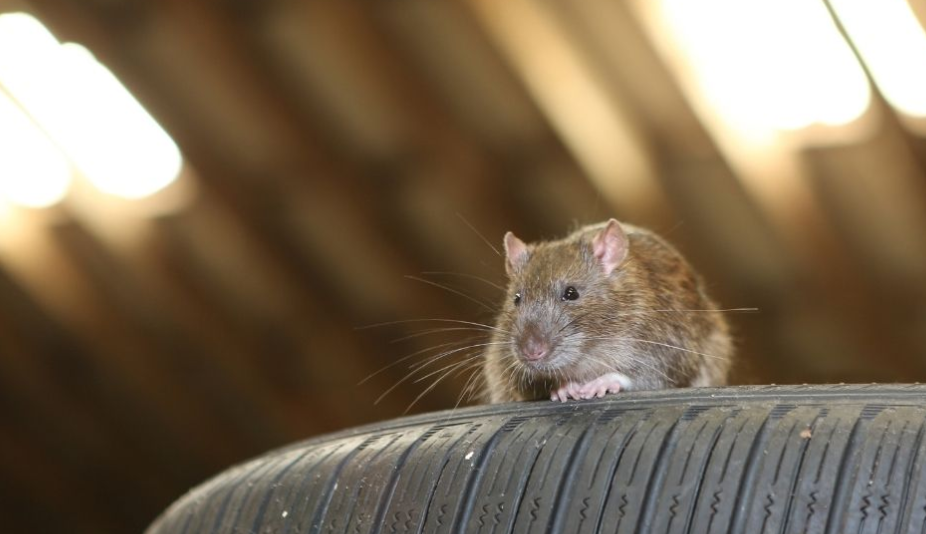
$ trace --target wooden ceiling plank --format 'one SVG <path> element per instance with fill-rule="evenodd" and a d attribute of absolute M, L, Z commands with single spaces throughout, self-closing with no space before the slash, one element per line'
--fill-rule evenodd
<path fill-rule="evenodd" d="M 62 247 L 70 253 L 94 286 L 97 293 L 114 307 L 118 316 L 124 318 L 123 328 L 127 328 L 151 350 L 152 364 L 162 366 L 176 387 L 186 391 L 197 399 L 191 410 L 202 407 L 201 421 L 217 436 L 224 436 L 223 442 L 233 437 L 240 443 L 242 439 L 258 450 L 268 437 L 276 435 L 268 420 L 253 417 L 254 404 L 245 387 L 234 376 L 226 364 L 219 359 L 207 359 L 208 351 L 199 337 L 166 310 L 163 296 L 155 293 L 153 288 L 138 279 L 136 274 L 104 247 L 98 238 L 77 224 L 56 228 L 56 235 Z"/>
<path fill-rule="evenodd" d="M 434 90 L 441 95 L 456 123 L 479 138 L 482 144 L 504 157 L 506 152 L 544 142 L 547 126 L 534 105 L 525 96 L 522 86 L 507 67 L 468 14 L 458 3 L 414 0 L 406 2 L 376 5 L 379 16 L 393 46 L 397 47 Z"/>
<path fill-rule="evenodd" d="M 611 90 L 592 67 L 583 51 L 570 42 L 561 25 L 544 4 L 527 0 L 500 3 L 480 0 L 474 0 L 467 3 L 527 87 L 555 130 L 571 150 L 592 181 L 623 218 L 645 223 L 656 214 L 666 213 L 666 207 L 656 182 L 649 146 L 641 131 L 633 125 L 622 101 Z"/>
<path fill-rule="evenodd" d="M 382 418 L 401 409 L 402 402 L 410 402 L 401 393 L 378 406 L 373 405 L 376 395 L 388 387 L 376 381 L 361 388 L 356 385 L 366 374 L 363 367 L 355 363 L 370 359 L 386 358 L 396 347 L 388 345 L 385 332 L 373 334 L 349 329 L 350 319 L 336 317 L 315 299 L 302 297 L 304 290 L 285 273 L 266 263 L 265 255 L 258 253 L 260 246 L 252 242 L 248 236 L 233 218 L 226 221 L 230 235 L 214 227 L 215 218 L 204 222 L 200 209 L 194 218 L 185 217 L 183 221 L 165 220 L 160 223 L 173 237 L 169 240 L 173 255 L 182 256 L 187 267 L 198 272 L 199 290 L 209 294 L 203 297 L 213 302 L 219 313 L 226 315 L 229 327 L 250 331 L 259 354 L 282 352 L 281 357 L 294 360 L 284 367 L 299 368 L 301 375 L 285 377 L 290 389 L 280 392 L 290 396 L 291 405 L 285 413 L 295 420 L 293 428 L 304 435 L 310 432 L 309 424 L 326 426 L 319 431 L 333 430 L 334 421 L 356 418 L 358 413 L 370 414 L 371 421 L 378 412 Z M 260 296 L 234 295 L 240 285 L 239 278 L 263 272 L 281 296 L 262 306 Z M 328 394 L 328 387 L 356 393 L 347 396 Z M 306 417 L 306 406 L 325 406 L 315 410 L 320 416 Z M 211 244 L 208 251 L 203 250 L 201 236 L 208 236 Z M 227 245 L 216 249 L 215 244 L 226 240 Z M 209 226 L 199 229 L 205 222 Z"/>
<path fill-rule="evenodd" d="M 724 159 L 735 173 L 752 204 L 756 206 L 773 233 L 769 244 L 781 243 L 772 250 L 777 257 L 774 271 L 785 275 L 777 277 L 789 298 L 774 298 L 783 304 L 782 311 L 793 315 L 803 310 L 814 310 L 825 315 L 809 325 L 835 324 L 837 332 L 854 340 L 854 345 L 866 348 L 853 353 L 860 358 L 867 358 L 871 351 L 880 352 L 863 328 L 859 328 L 854 311 L 865 301 L 860 292 L 845 292 L 846 287 L 861 287 L 864 283 L 864 275 L 850 263 L 845 263 L 847 256 L 846 244 L 840 239 L 836 221 L 829 218 L 812 186 L 814 179 L 813 173 L 802 159 L 799 148 L 801 140 L 794 136 L 780 135 L 777 143 L 760 146 L 746 141 L 728 124 L 723 121 L 698 88 L 692 73 L 666 31 L 653 4 L 637 0 L 629 5 L 688 101 L 716 144 Z M 891 363 L 900 374 L 917 371 L 898 359 Z M 815 334 L 811 332 L 805 340 L 817 335 L 825 338 L 826 332 L 820 331 Z M 817 302 L 827 302 L 828 306 L 817 306 Z M 755 271 L 772 273 L 768 269 Z M 831 265 L 842 265 L 834 270 Z"/>
<path fill-rule="evenodd" d="M 244 257 L 227 247 L 210 246 L 208 251 L 201 250 L 203 241 L 191 238 L 184 232 L 191 222 L 188 217 L 172 218 L 158 220 L 159 235 L 150 260 L 164 271 L 173 285 L 190 301 L 192 314 L 209 317 L 208 336 L 227 336 L 242 360 L 238 363 L 261 387 L 260 392 L 262 396 L 273 401 L 271 406 L 263 406 L 261 410 L 279 418 L 289 440 L 333 430 L 346 414 L 340 413 L 336 406 L 307 415 L 304 407 L 310 402 L 321 401 L 312 393 L 324 379 L 324 373 L 312 371 L 314 360 L 302 348 L 295 332 L 288 328 L 295 318 L 305 318 L 305 312 L 294 301 L 273 303 L 272 307 L 261 306 L 259 295 L 256 302 L 250 295 L 235 295 L 235 287 L 239 282 L 228 277 L 243 262 L 248 273 L 241 273 L 240 284 L 252 284 L 255 279 L 273 279 L 272 274 L 267 272 L 257 256 Z M 229 240 L 229 236 L 213 231 L 208 233 L 210 241 Z M 284 300 L 281 292 L 274 300 Z M 316 325 L 314 318 L 305 323 Z M 222 350 L 223 358 L 230 352 Z M 299 294 L 294 290 L 290 295 Z"/>
<path fill-rule="evenodd" d="M 336 151 L 346 165 L 361 156 L 357 169 L 358 179 L 376 190 L 376 202 L 362 202 L 360 212 L 370 214 L 388 235 L 389 245 L 420 259 L 451 251 L 445 247 L 423 246 L 415 240 L 402 239 L 402 235 L 416 235 L 424 221 L 419 221 L 415 212 L 393 204 L 404 192 L 413 191 L 423 182 L 417 177 L 425 175 L 451 198 L 459 199 L 463 210 L 478 197 L 487 218 L 496 195 L 483 194 L 486 184 L 492 181 L 492 167 L 473 146 L 474 140 L 466 134 L 445 106 L 406 64 L 369 12 L 352 6 L 336 4 L 285 4 L 274 10 L 263 24 L 255 44 L 275 67 L 274 76 L 297 103 L 301 101 L 331 129 L 345 127 L 358 132 L 365 128 L 377 128 L 384 132 L 346 133 L 340 141 L 342 148 Z M 447 235 L 467 228 L 451 217 L 427 228 L 451 241 Z M 372 146 L 373 138 L 401 144 L 394 146 Z M 350 201 L 355 203 L 367 196 L 353 189 Z M 323 221 L 295 226 L 302 228 L 324 227 Z M 307 218 L 319 210 L 302 210 L 299 215 Z M 341 262 L 342 269 L 349 270 L 354 266 Z M 458 258 L 458 262 L 466 263 L 468 258 Z M 338 117 L 323 117 L 334 112 Z M 325 77 L 314 76 L 325 71 Z"/>
<path fill-rule="evenodd" d="M 47 401 L 59 394 L 67 399 L 61 403 L 64 410 L 76 410 L 66 419 L 76 425 L 85 420 L 84 432 L 98 441 L 110 434 L 112 442 L 165 462 L 160 473 L 178 480 L 188 480 L 186 472 L 193 466 L 174 459 L 190 440 L 186 433 L 174 434 L 172 422 L 161 417 L 157 399 L 144 393 L 152 376 L 144 372 L 139 376 L 126 360 L 127 353 L 115 354 L 110 350 L 119 345 L 118 336 L 111 336 L 112 319 L 97 307 L 98 299 L 88 293 L 81 280 L 71 268 L 70 259 L 61 255 L 48 239 L 47 231 L 31 235 L 28 255 L 14 242 L 4 241 L 4 245 L 13 245 L 0 253 L 6 266 L 0 274 L 0 302 L 10 313 L 9 327 L 19 324 L 27 352 L 22 354 L 9 354 L 10 362 L 27 358 L 42 380 L 56 388 L 58 393 L 49 391 L 43 394 Z M 91 324 L 102 313 L 103 331 Z M 120 457 L 111 451 L 114 461 Z M 96 342 L 106 340 L 102 345 Z"/>
<path fill-rule="evenodd" d="M 154 500 L 143 482 L 133 478 L 130 471 L 123 471 L 98 451 L 81 447 L 81 440 L 65 441 L 68 436 L 49 432 L 50 428 L 41 424 L 47 419 L 31 420 L 13 406 L 7 391 L 1 391 L 0 401 L 5 413 L 0 429 L 0 472 L 9 473 L 11 478 L 23 482 L 19 490 L 43 496 L 42 505 L 61 507 L 49 511 L 55 516 L 55 510 L 60 510 L 60 515 L 106 524 L 136 525 L 139 512 L 160 501 Z"/>
<path fill-rule="evenodd" d="M 194 119 L 197 115 L 176 99 L 179 92 L 169 83 L 171 76 L 158 76 L 156 65 L 145 64 L 143 51 L 137 51 L 144 44 L 116 44 L 115 38 L 106 36 L 106 30 L 101 25 L 83 22 L 86 35 L 76 36 L 90 43 L 92 48 L 103 56 L 117 71 L 154 104 L 153 108 L 162 111 L 162 119 L 175 134 L 190 157 L 194 160 L 207 189 L 231 206 L 233 211 L 244 219 L 248 228 L 274 260 L 296 279 L 305 279 L 302 293 L 311 282 L 313 290 L 322 289 L 323 296 L 305 294 L 307 301 L 328 302 L 330 314 L 338 307 L 350 307 L 351 301 L 328 289 L 320 282 L 324 277 L 311 275 L 318 270 L 317 263 L 319 257 L 327 257 L 316 250 L 308 251 L 305 243 L 294 237 L 293 229 L 277 214 L 280 198 L 285 199 L 289 191 L 277 194 L 269 190 L 282 179 L 266 180 L 266 172 L 249 171 L 250 165 L 228 162 L 228 156 L 236 155 L 234 151 L 227 155 L 206 142 L 214 137 L 207 132 L 197 132 Z M 74 12 L 59 4 L 51 9 L 61 25 L 67 27 L 71 20 L 70 16 L 86 18 L 86 13 Z M 275 161 L 271 166 L 276 169 L 292 167 L 292 158 L 284 158 L 283 163 Z M 351 214 L 362 214 L 342 194 L 335 190 L 344 200 L 341 205 L 351 207 Z M 322 176 L 329 173 L 313 166 L 310 175 Z M 330 192 L 335 188 L 326 179 L 321 182 Z M 375 221 L 362 226 L 369 229 L 380 227 Z M 371 237 L 368 242 L 377 243 L 383 239 Z M 296 172 L 301 175 L 307 171 L 296 166 Z M 227 28 L 218 32 L 230 38 Z M 226 38 L 226 45 L 237 41 Z M 248 78 L 237 82 L 251 83 Z M 391 280 L 399 279 L 401 275 L 394 275 Z M 326 226 L 336 223 L 325 220 Z M 221 87 L 236 86 L 234 82 Z M 305 184 L 295 184 L 301 187 L 305 190 Z M 214 25 L 215 21 L 202 21 Z"/>
<path fill-rule="evenodd" d="M 877 132 L 863 141 L 849 145 L 809 148 L 804 155 L 815 171 L 814 179 L 820 199 L 838 220 L 841 234 L 856 256 L 882 285 L 895 283 L 908 288 L 913 282 L 926 279 L 926 245 L 922 238 L 922 229 L 926 227 L 926 189 L 923 185 L 924 169 L 913 153 L 896 121 L 885 120 Z"/>

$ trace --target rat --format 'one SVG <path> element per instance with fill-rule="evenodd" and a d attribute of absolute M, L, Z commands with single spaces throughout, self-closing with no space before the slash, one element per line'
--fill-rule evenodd
<path fill-rule="evenodd" d="M 483 364 L 487 400 L 493 403 L 545 399 L 564 402 L 568 399 L 588 399 L 625 391 L 725 385 L 734 349 L 726 320 L 706 292 L 702 279 L 675 248 L 651 231 L 613 220 L 583 227 L 562 239 L 528 244 L 509 232 L 503 237 L 508 281 L 506 298 L 494 326 Z"/>

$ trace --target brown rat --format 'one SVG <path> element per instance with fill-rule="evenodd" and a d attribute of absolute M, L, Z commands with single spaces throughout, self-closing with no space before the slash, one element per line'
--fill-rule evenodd
<path fill-rule="evenodd" d="M 702 281 L 686 261 L 670 244 L 651 232 L 612 219 L 605 223 L 583 227 L 561 240 L 525 244 L 510 232 L 505 235 L 506 265 L 509 281 L 507 295 L 485 357 L 484 372 L 489 402 L 598 397 L 623 390 L 649 390 L 676 387 L 716 386 L 725 384 L 732 355 L 732 345 L 725 319 L 705 292 Z"/>

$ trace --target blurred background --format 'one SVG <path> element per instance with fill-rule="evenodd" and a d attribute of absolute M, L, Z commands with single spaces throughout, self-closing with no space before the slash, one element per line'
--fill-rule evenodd
<path fill-rule="evenodd" d="M 919 381 L 926 373 L 926 2 L 898 0 L 699 0 L 304 2 L 276 0 L 0 0 L 0 269 L 0 530 L 7 532 L 138 532 L 185 490 L 228 466 L 285 443 L 349 426 L 468 403 L 473 367 L 458 364 L 470 349 L 430 363 L 424 357 L 479 342 L 479 331 L 432 329 L 468 325 L 416 319 L 491 322 L 504 276 L 497 248 L 506 229 L 528 240 L 562 236 L 577 225 L 613 217 L 660 231 L 696 264 L 723 308 L 756 307 L 759 313 L 730 314 L 740 348 L 734 383 Z"/>

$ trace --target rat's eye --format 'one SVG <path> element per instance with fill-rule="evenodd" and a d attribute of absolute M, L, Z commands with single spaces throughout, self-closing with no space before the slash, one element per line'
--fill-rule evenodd
<path fill-rule="evenodd" d="M 513 301 L 515 305 L 519 305 L 521 301 L 522 297 L 520 293 L 516 293 L 514 297 Z"/>
<path fill-rule="evenodd" d="M 571 286 L 567 286 L 562 296 L 562 300 L 571 300 L 569 301 L 575 300 L 579 298 L 579 294 L 575 287 Z"/>

